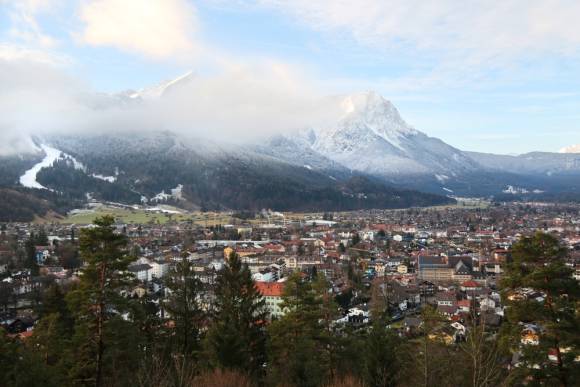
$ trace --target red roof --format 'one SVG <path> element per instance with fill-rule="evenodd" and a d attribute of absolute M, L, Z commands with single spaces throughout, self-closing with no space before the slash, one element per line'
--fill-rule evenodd
<path fill-rule="evenodd" d="M 462 283 L 461 286 L 467 288 L 476 288 L 480 287 L 476 282 L 469 280 Z"/>
<path fill-rule="evenodd" d="M 262 296 L 267 296 L 278 297 L 282 296 L 283 291 L 284 287 L 284 283 L 276 282 L 256 282 L 256 287 L 259 292 Z"/>

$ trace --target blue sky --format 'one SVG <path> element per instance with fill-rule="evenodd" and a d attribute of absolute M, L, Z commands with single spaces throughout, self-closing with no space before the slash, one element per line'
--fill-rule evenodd
<path fill-rule="evenodd" d="M 192 70 L 200 77 L 213 77 L 232 68 L 249 69 L 256 78 L 265 66 L 284 69 L 280 84 L 302 83 L 322 94 L 349 93 L 373 88 L 394 103 L 407 121 L 418 129 L 462 149 L 498 153 L 522 153 L 535 150 L 554 151 L 580 141 L 580 2 L 564 0 L 513 0 L 504 2 L 439 0 L 428 4 L 422 1 L 361 0 L 354 2 L 303 0 L 288 1 L 266 0 L 147 0 L 0 0 L 0 61 L 36 61 L 86 83 L 95 91 L 110 92 L 144 87 Z M 277 76 L 268 75 L 267 82 L 276 88 Z"/>

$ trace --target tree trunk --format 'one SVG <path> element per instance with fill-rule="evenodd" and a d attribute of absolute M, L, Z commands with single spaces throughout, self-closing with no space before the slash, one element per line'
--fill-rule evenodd
<path fill-rule="evenodd" d="M 95 383 L 96 387 L 101 387 L 102 383 L 102 365 L 104 349 L 103 332 L 105 305 L 104 301 L 105 283 L 106 265 L 103 261 L 100 268 L 99 285 L 99 297 L 97 301 L 97 345 L 96 376 Z"/>

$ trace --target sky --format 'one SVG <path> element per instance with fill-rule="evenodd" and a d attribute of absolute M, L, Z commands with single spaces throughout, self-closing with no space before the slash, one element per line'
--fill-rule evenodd
<path fill-rule="evenodd" d="M 0 128 L 13 148 L 24 146 L 16 134 L 70 127 L 88 127 L 93 130 L 122 125 L 164 125 L 166 130 L 174 126 L 202 125 L 219 130 L 229 126 L 228 137 L 247 133 L 250 128 L 260 127 L 262 135 L 275 126 L 286 127 L 308 125 L 320 117 L 312 106 L 319 96 L 375 90 L 394 103 L 406 121 L 416 128 L 463 150 L 510 154 L 519 154 L 531 151 L 555 151 L 580 142 L 580 2 L 576 0 L 505 0 L 501 2 L 440 0 L 427 2 L 419 0 L 229 0 L 0 0 Z M 146 87 L 178 76 L 191 70 L 199 81 L 199 93 L 176 107 L 140 121 L 108 111 L 106 115 L 87 112 L 85 96 Z M 230 118 L 207 113 L 231 111 Z"/>

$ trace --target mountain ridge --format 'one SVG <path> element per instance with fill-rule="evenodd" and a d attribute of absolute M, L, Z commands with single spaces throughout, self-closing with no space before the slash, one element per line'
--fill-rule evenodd
<path fill-rule="evenodd" d="M 569 176 L 580 177 L 580 154 L 533 152 L 518 157 L 463 151 L 427 135 L 408 124 L 394 105 L 376 92 L 368 91 L 348 95 L 328 97 L 324 102 L 337 116 L 328 123 L 298 128 L 292 133 L 279 133 L 273 128 L 271 134 L 254 143 L 234 144 L 211 139 L 211 133 L 194 127 L 196 133 L 207 133 L 204 138 L 164 131 L 108 131 L 104 134 L 55 134 L 35 139 L 37 148 L 49 145 L 60 154 L 47 165 L 42 165 L 42 150 L 3 159 L 4 169 L 0 163 L 0 187 L 19 188 L 27 171 L 36 166 L 34 184 L 24 184 L 31 188 L 46 188 L 77 203 L 88 198 L 134 203 L 145 203 L 150 200 L 171 200 L 190 209 L 254 209 L 271 207 L 280 210 L 348 209 L 439 204 L 454 202 L 448 196 L 515 198 L 523 194 L 539 199 L 564 194 L 569 198 L 580 194 L 580 183 Z M 127 91 L 99 99 L 108 105 L 135 106 L 145 102 L 147 107 L 178 89 L 180 95 L 187 92 L 194 77 L 191 72 L 178 78 L 136 91 Z M 168 194 L 179 190 L 179 196 Z"/>

